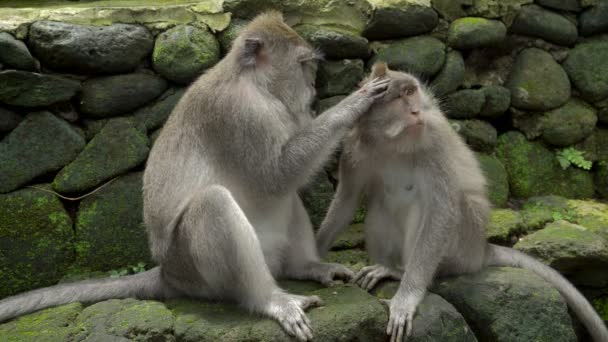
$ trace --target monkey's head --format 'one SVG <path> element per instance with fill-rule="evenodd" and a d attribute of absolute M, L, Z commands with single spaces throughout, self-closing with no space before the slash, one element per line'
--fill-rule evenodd
<path fill-rule="evenodd" d="M 247 77 L 278 99 L 292 111 L 297 113 L 305 111 L 308 115 L 315 96 L 315 83 L 318 59 L 321 59 L 321 54 L 311 46 L 291 28 L 284 22 L 281 13 L 274 11 L 270 11 L 256 17 L 243 29 L 233 44 L 229 54 L 237 65 L 237 71 L 241 77 Z"/>
<path fill-rule="evenodd" d="M 391 79 L 386 95 L 372 106 L 369 113 L 361 117 L 357 125 L 360 134 L 377 142 L 385 142 L 392 146 L 399 146 L 402 151 L 410 150 L 414 146 L 419 147 L 426 145 L 429 134 L 428 129 L 435 121 L 444 119 L 438 110 L 434 99 L 419 80 L 411 74 L 389 70 L 385 62 L 378 62 L 373 65 L 371 74 L 361 82 L 364 83 L 375 78 L 387 78 Z"/>

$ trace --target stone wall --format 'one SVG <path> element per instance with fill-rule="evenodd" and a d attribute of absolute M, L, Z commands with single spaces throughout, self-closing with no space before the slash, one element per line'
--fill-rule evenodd
<path fill-rule="evenodd" d="M 54 284 L 68 273 L 105 271 L 143 262 L 151 265 L 141 215 L 141 177 L 147 155 L 161 127 L 189 83 L 220 59 L 239 30 L 254 14 L 271 7 L 284 11 L 287 21 L 327 57 L 318 70 L 318 110 L 330 107 L 353 90 L 375 60 L 385 60 L 391 68 L 413 72 L 429 83 L 455 127 L 477 153 L 490 182 L 491 198 L 496 207 L 506 207 L 508 199 L 547 195 L 581 198 L 608 196 L 608 38 L 608 2 L 597 0 L 502 0 L 426 0 L 282 1 L 279 6 L 273 1 L 173 1 L 171 6 L 157 0 L 144 7 L 138 5 L 95 8 L 89 3 L 67 2 L 62 7 L 27 8 L 27 3 L 0 11 L 0 150 L 0 298 L 32 288 Z M 315 225 L 319 223 L 333 190 L 331 172 L 321 175 L 304 195 Z M 570 146 L 593 164 L 586 170 L 557 157 L 559 153 Z M 73 199 L 96 189 L 100 189 L 80 200 Z"/>

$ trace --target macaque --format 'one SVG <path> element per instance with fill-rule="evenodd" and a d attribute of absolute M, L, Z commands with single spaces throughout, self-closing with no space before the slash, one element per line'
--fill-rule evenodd
<path fill-rule="evenodd" d="M 608 329 L 586 299 L 558 272 L 538 261 L 516 250 L 488 243 L 485 234 L 491 208 L 486 191 L 486 180 L 473 153 L 453 129 L 431 94 L 415 76 L 405 73 L 389 70 L 385 63 L 376 63 L 372 69 L 371 78 L 385 78 L 391 80 L 387 94 L 370 108 L 370 113 L 361 117 L 354 128 L 346 137 L 339 167 L 339 182 L 336 194 L 316 238 L 319 252 L 322 256 L 328 251 L 338 234 L 348 225 L 359 203 L 360 194 L 365 193 L 367 202 L 366 233 L 366 248 L 374 265 L 363 268 L 355 277 L 354 282 L 369 291 L 382 279 L 400 280 L 399 290 L 388 303 L 390 313 L 387 331 L 393 341 L 400 341 L 411 334 L 414 314 L 435 276 L 459 275 L 478 271 L 487 266 L 509 266 L 529 269 L 556 287 L 587 328 L 596 342 L 608 341 Z"/>

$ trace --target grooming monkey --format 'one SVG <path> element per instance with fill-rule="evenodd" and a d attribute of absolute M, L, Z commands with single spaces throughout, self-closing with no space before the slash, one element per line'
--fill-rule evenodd
<path fill-rule="evenodd" d="M 312 339 L 310 323 L 304 312 L 307 307 L 321 304 L 319 297 L 288 294 L 278 287 L 275 278 L 315 280 L 329 286 L 335 279 L 350 280 L 354 274 L 342 265 L 321 262 L 317 253 L 311 223 L 297 192 L 322 166 L 351 127 L 387 89 L 389 80 L 373 80 L 332 108 L 313 120 L 310 109 L 315 93 L 314 86 L 318 55 L 297 33 L 284 23 L 279 13 L 272 12 L 258 16 L 244 28 L 225 58 L 199 78 L 188 90 L 176 106 L 151 151 L 144 175 L 144 217 L 153 258 L 160 266 L 143 273 L 117 279 L 97 280 L 61 285 L 29 292 L 0 301 L 0 321 L 46 307 L 77 301 L 93 302 L 110 298 L 134 297 L 155 299 L 182 296 L 235 302 L 253 311 L 274 318 L 287 333 L 303 341 Z"/>
<path fill-rule="evenodd" d="M 362 269 L 353 280 L 364 289 L 370 290 L 383 278 L 401 280 L 398 291 L 388 304 L 390 311 L 387 334 L 391 335 L 391 341 L 400 341 L 411 334 L 413 317 L 417 306 L 423 298 L 435 275 L 444 276 L 476 272 L 488 265 L 520 267 L 529 269 L 556 287 L 587 328 L 595 341 L 608 341 L 608 330 L 587 300 L 559 273 L 538 261 L 514 249 L 486 243 L 485 228 L 489 221 L 490 207 L 486 192 L 486 181 L 474 155 L 450 125 L 431 95 L 416 78 L 408 74 L 389 70 L 385 63 L 376 63 L 372 69 L 371 78 L 385 77 L 391 80 L 387 94 L 372 106 L 369 114 L 361 117 L 353 130 L 346 138 L 339 168 L 339 181 L 336 194 L 317 236 L 317 243 L 321 256 L 327 252 L 338 234 L 351 220 L 359 203 L 360 194 L 365 191 L 367 200 L 366 233 L 366 248 L 374 265 Z"/>

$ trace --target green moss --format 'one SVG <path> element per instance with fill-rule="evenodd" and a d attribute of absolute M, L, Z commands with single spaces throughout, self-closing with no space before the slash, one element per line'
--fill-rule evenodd
<path fill-rule="evenodd" d="M 77 303 L 70 304 L 42 310 L 32 314 L 24 316 L 4 324 L 0 325 L 0 333 L 3 341 L 12 342 L 67 341 L 71 335 L 77 332 L 77 329 L 71 325 L 78 315 L 82 310 L 82 304 Z"/>
<path fill-rule="evenodd" d="M 608 297 L 600 297 L 602 298 L 594 299 L 593 301 L 593 305 L 602 319 L 606 322 L 608 322 Z"/>
<path fill-rule="evenodd" d="M 365 228 L 363 224 L 353 224 L 338 236 L 332 247 L 333 250 L 350 249 L 363 247 L 365 238 L 364 230 Z"/>
<path fill-rule="evenodd" d="M 503 243 L 507 243 L 511 237 L 522 232 L 524 227 L 522 217 L 520 213 L 509 209 L 494 209 L 491 214 L 490 221 L 486 230 L 488 239 L 492 242 Z"/>
<path fill-rule="evenodd" d="M 347 249 L 349 250 L 330 251 L 327 255 L 324 260 L 328 262 L 337 263 L 341 264 L 351 269 L 356 272 L 365 266 L 370 265 L 369 257 L 366 251 L 354 249 Z"/>

